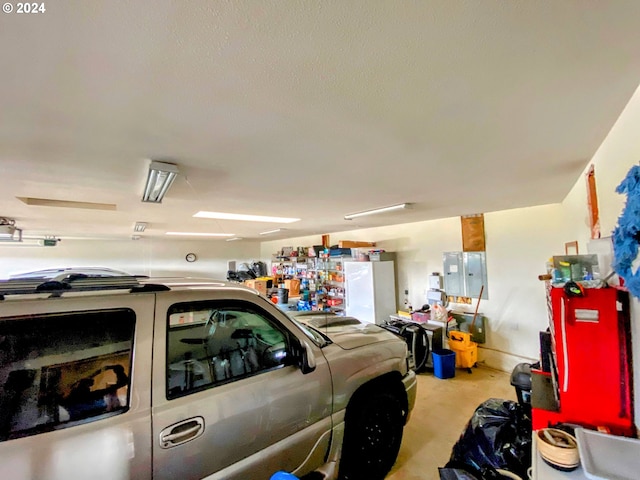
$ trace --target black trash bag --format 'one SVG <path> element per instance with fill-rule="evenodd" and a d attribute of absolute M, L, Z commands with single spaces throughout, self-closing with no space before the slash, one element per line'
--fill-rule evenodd
<path fill-rule="evenodd" d="M 239 271 L 227 270 L 227 280 L 233 282 L 239 282 L 241 283 L 247 280 L 255 279 L 255 276 L 244 271 Z"/>
<path fill-rule="evenodd" d="M 442 467 L 438 468 L 440 480 L 483 480 L 480 473 L 468 465 L 460 465 L 459 462 L 449 462 L 443 469 Z"/>
<path fill-rule="evenodd" d="M 449 461 L 444 468 L 439 468 L 440 480 L 511 480 L 512 478 L 504 475 L 490 466 L 485 467 L 480 471 L 470 465 L 455 461 Z"/>
<path fill-rule="evenodd" d="M 503 469 L 514 473 L 523 478 L 527 478 L 527 471 L 531 464 L 532 430 L 531 420 L 524 408 L 515 401 L 492 398 L 487 400 L 478 406 L 453 449 L 448 466 L 462 463 L 470 466 L 483 473 L 482 479 L 489 478 L 486 472 L 495 469 Z"/>
<path fill-rule="evenodd" d="M 266 276 L 268 272 L 267 267 L 265 263 L 261 261 L 257 261 L 252 263 L 250 269 L 256 276 L 256 278 Z"/>
<path fill-rule="evenodd" d="M 443 468 L 439 468 L 440 480 L 511 480 L 515 477 L 504 475 L 498 471 L 490 467 L 484 469 L 480 472 L 473 470 L 469 467 L 463 468 L 455 468 L 447 466 Z"/>

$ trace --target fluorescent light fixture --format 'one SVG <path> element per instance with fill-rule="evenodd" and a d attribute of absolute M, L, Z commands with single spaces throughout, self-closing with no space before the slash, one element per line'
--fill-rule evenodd
<path fill-rule="evenodd" d="M 40 239 L 21 240 L 9 241 L 2 241 L 0 238 L 0 243 L 3 248 L 8 246 L 15 247 L 44 247 L 44 240 Z"/>
<path fill-rule="evenodd" d="M 242 240 L 244 239 L 241 237 L 232 237 L 234 238 L 229 238 L 225 240 L 228 242 Z"/>
<path fill-rule="evenodd" d="M 192 236 L 215 237 L 234 237 L 235 235 L 236 234 L 216 233 L 209 233 L 189 232 L 166 232 L 166 235 L 181 236 Z"/>
<path fill-rule="evenodd" d="M 142 199 L 143 202 L 157 203 L 161 203 L 167 191 L 175 179 L 179 171 L 176 165 L 168 163 L 156 161 L 151 161 L 144 192 Z"/>
<path fill-rule="evenodd" d="M 257 222 L 282 223 L 286 224 L 300 221 L 300 218 L 274 217 L 270 216 L 250 215 L 218 212 L 200 211 L 192 216 L 198 218 L 205 218 L 227 220 L 252 221 Z"/>
<path fill-rule="evenodd" d="M 144 232 L 147 226 L 147 223 L 143 222 L 136 222 L 134 226 L 134 232 Z"/>
<path fill-rule="evenodd" d="M 277 233 L 285 230 L 283 229 L 273 229 L 275 230 L 271 230 L 259 233 L 259 235 L 267 235 Z"/>
<path fill-rule="evenodd" d="M 401 204 L 375 209 L 345 215 L 344 218 L 346 220 L 350 220 L 354 218 L 370 215 L 388 212 L 397 210 L 406 209 L 410 207 L 410 203 L 403 203 Z"/>

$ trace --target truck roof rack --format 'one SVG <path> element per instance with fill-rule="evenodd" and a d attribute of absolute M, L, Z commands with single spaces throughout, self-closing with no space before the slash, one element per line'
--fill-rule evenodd
<path fill-rule="evenodd" d="M 102 290 L 127 289 L 133 292 L 145 292 L 169 290 L 167 286 L 159 284 L 141 284 L 140 279 L 148 277 L 129 275 L 118 271 L 106 269 L 58 269 L 44 270 L 17 275 L 7 280 L 0 280 L 0 300 L 4 300 L 5 295 L 35 294 L 50 293 L 52 297 L 58 297 L 67 292 L 98 291 Z"/>

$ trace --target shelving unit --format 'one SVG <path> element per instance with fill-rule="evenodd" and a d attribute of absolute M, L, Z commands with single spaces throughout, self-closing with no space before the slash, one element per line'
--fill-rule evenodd
<path fill-rule="evenodd" d="M 309 258 L 305 256 L 293 256 L 289 257 L 279 256 L 273 256 L 272 261 L 272 275 L 274 278 L 274 284 L 276 285 L 282 282 L 285 278 L 291 278 L 302 279 L 308 277 Z"/>
<path fill-rule="evenodd" d="M 345 289 L 344 266 L 345 261 L 351 260 L 351 257 L 345 256 L 324 257 L 315 258 L 313 264 L 308 271 L 308 277 L 313 277 L 309 280 L 315 283 L 316 301 L 320 308 L 344 315 L 345 305 Z"/>

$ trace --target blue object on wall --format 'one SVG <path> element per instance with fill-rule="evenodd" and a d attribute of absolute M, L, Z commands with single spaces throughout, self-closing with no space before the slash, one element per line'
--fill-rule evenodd
<path fill-rule="evenodd" d="M 640 299 L 640 269 L 633 270 L 633 263 L 638 255 L 640 235 L 640 166 L 634 165 L 629 171 L 625 178 L 616 189 L 616 193 L 626 194 L 627 198 L 624 209 L 618 219 L 618 223 L 614 229 L 612 238 L 614 255 L 613 268 L 618 275 L 623 278 L 627 289 L 636 297 Z"/>

